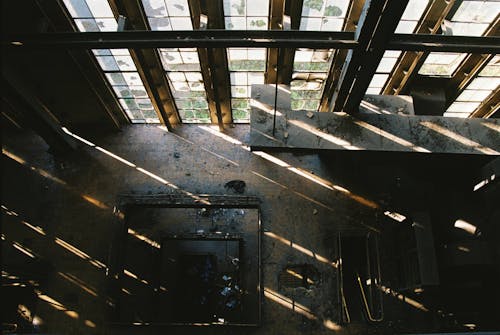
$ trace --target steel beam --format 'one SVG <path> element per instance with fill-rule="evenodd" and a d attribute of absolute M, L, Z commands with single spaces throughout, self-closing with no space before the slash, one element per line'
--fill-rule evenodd
<path fill-rule="evenodd" d="M 370 82 L 373 77 L 385 51 L 384 46 L 394 32 L 407 5 L 408 1 L 399 0 L 401 1 L 387 1 L 385 6 L 379 18 L 376 30 L 374 31 L 363 59 L 361 65 L 350 93 L 347 99 L 344 107 L 346 111 L 357 111 Z"/>
<path fill-rule="evenodd" d="M 267 51 L 267 63 L 265 77 L 265 83 L 268 84 L 277 83 L 278 79 L 277 66 L 279 63 L 284 64 L 278 61 L 278 57 L 280 56 L 280 48 L 268 48 Z M 270 11 L 269 30 L 283 30 L 283 21 L 285 5 L 285 0 L 271 0 Z"/>
<path fill-rule="evenodd" d="M 442 35 L 420 34 L 394 34 L 393 38 L 388 42 L 387 49 L 392 50 L 415 51 L 442 52 L 480 53 L 500 53 L 500 37 L 494 36 L 489 37 L 479 36 L 458 36 Z"/>
<path fill-rule="evenodd" d="M 3 47 L 8 47 L 22 49 L 34 48 L 57 49 L 95 49 L 104 48 L 108 49 L 125 48 L 182 48 L 205 47 L 219 48 L 228 47 L 270 48 L 274 47 L 293 48 L 326 49 L 357 49 L 359 44 L 354 38 L 354 33 L 350 32 L 277 31 L 205 30 L 203 31 L 134 31 L 112 32 L 72 32 L 24 34 L 4 36 L 1 43 Z M 414 34 L 394 34 L 388 42 L 385 49 L 394 50 L 444 52 L 488 53 L 500 53 L 500 37 L 477 37 L 438 35 Z"/>
<path fill-rule="evenodd" d="M 45 140 L 45 141 L 55 153 L 65 153 L 77 148 L 77 144 L 75 140 L 63 131 L 59 121 L 39 98 L 35 93 L 35 89 L 18 77 L 14 70 L 7 68 L 2 68 L 2 77 L 0 81 L 3 97 L 17 112 L 22 114 L 23 121 L 41 137 Z"/>
<path fill-rule="evenodd" d="M 170 132 L 172 129 L 172 125 L 181 123 L 180 119 L 169 84 L 162 66 L 158 51 L 154 49 L 148 49 L 130 48 L 130 53 L 147 92 L 161 123 L 165 125 Z M 148 30 L 148 25 L 147 20 L 138 1 L 126 1 L 124 2 L 113 0 L 110 3 L 116 17 L 120 15 L 126 17 L 128 28 L 140 30 Z"/>
<path fill-rule="evenodd" d="M 382 57 L 388 43 L 406 7 L 408 1 L 398 1 L 366 0 L 355 35 L 359 45 L 356 49 L 349 51 L 338 83 L 332 99 L 333 103 L 332 108 L 334 112 L 346 111 L 347 112 L 353 112 L 357 111 L 359 105 Z"/>
<path fill-rule="evenodd" d="M 200 57 L 200 64 L 208 96 L 211 119 L 212 123 L 217 123 L 220 130 L 223 130 L 225 124 L 229 124 L 233 122 L 231 103 L 230 79 L 229 75 L 227 53 L 226 49 L 222 48 L 198 48 L 198 53 Z M 192 15 L 205 15 L 208 20 L 208 29 L 222 30 L 225 26 L 222 0 L 210 1 L 190 0 L 191 14 L 194 20 L 198 20 Z"/>
<path fill-rule="evenodd" d="M 323 93 L 319 110 L 322 112 L 328 112 L 334 92 L 342 71 L 342 68 L 348 53 L 348 50 L 344 49 L 340 49 L 335 51 L 333 62 L 328 75 Z M 346 19 L 342 30 L 355 32 L 365 0 L 360 1 L 351 1 Z"/>
<path fill-rule="evenodd" d="M 216 80 L 213 72 L 210 68 L 213 64 L 213 50 L 205 48 L 197 48 L 198 56 L 200 63 L 200 68 L 207 98 L 211 122 L 218 124 L 220 131 L 224 128 L 223 124 L 221 107 L 218 98 L 218 94 L 217 87 L 213 85 Z M 201 22 L 202 24 L 201 16 L 203 15 L 208 18 L 208 14 L 206 10 L 202 12 L 200 0 L 188 0 L 191 16 L 191 21 L 194 29 L 198 30 L 201 29 L 205 29 L 208 27 L 202 27 Z M 209 23 L 213 25 L 213 22 Z"/>
<path fill-rule="evenodd" d="M 278 83 L 289 85 L 292 78 L 294 57 L 295 55 L 295 48 L 281 48 L 279 63 L 281 68 L 278 71 Z M 301 14 L 303 5 L 303 0 L 288 0 L 285 2 L 284 15 L 290 20 L 290 24 L 289 28 L 283 21 L 283 30 L 291 31 L 298 31 L 300 27 Z"/>

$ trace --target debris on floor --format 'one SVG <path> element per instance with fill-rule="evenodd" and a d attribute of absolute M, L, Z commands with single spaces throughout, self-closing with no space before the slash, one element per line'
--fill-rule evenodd
<path fill-rule="evenodd" d="M 234 191 L 236 193 L 240 194 L 244 193 L 246 185 L 246 184 L 244 181 L 240 180 L 232 180 L 228 182 L 223 186 L 227 189 L 230 189 Z"/>

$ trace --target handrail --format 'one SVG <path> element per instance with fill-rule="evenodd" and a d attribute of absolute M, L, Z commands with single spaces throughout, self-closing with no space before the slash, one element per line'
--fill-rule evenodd
<path fill-rule="evenodd" d="M 337 240 L 338 244 L 337 243 L 339 259 L 338 264 L 338 268 L 339 274 L 338 278 L 339 290 L 341 300 L 339 301 L 341 306 L 341 313 L 340 317 L 343 323 L 344 319 L 344 314 L 346 317 L 346 323 L 350 323 L 351 321 L 343 288 L 343 274 L 342 249 L 341 234 L 339 231 Z"/>
<path fill-rule="evenodd" d="M 362 283 L 359 274 L 355 274 L 357 275 L 357 279 L 360 289 L 362 297 L 363 303 L 368 319 L 373 322 L 378 322 L 382 321 L 384 317 L 383 314 L 383 312 L 379 318 L 374 318 L 371 313 L 366 297 Z"/>
<path fill-rule="evenodd" d="M 351 321 L 350 316 L 347 305 L 345 298 L 344 291 L 343 293 L 343 288 L 341 288 L 341 291 L 342 305 L 345 312 L 346 318 L 346 323 L 350 323 Z"/>

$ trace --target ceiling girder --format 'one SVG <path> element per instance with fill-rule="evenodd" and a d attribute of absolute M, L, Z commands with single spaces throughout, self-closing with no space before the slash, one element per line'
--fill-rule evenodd
<path fill-rule="evenodd" d="M 335 112 L 345 111 L 351 113 L 357 111 L 359 105 L 382 57 L 385 51 L 385 47 L 394 31 L 406 7 L 408 0 L 404 1 L 377 1 L 367 0 L 364 5 L 363 9 L 355 35 L 359 44 L 357 48 L 349 51 L 338 83 L 332 99 L 332 110 Z"/>
<path fill-rule="evenodd" d="M 201 48 L 197 48 L 198 55 L 202 77 L 204 83 L 205 91 L 207 95 L 208 106 L 210 114 L 211 123 L 217 123 L 220 130 L 224 129 L 221 106 L 220 101 L 218 97 L 219 93 L 216 85 L 213 84 L 217 82 L 216 74 L 213 68 L 215 66 L 213 58 L 214 58 L 214 53 L 213 49 Z M 188 0 L 189 8 L 190 6 L 191 20 L 193 25 L 193 29 L 197 30 L 202 29 L 207 29 L 201 27 L 201 16 L 205 15 L 208 19 L 209 15 L 206 8 L 202 11 L 200 0 Z M 212 19 L 209 23 L 216 28 L 218 25 L 213 23 L 217 21 Z M 218 15 L 217 10 L 216 13 L 211 15 Z"/>
<path fill-rule="evenodd" d="M 202 30 L 198 31 L 132 31 L 110 32 L 84 32 L 21 34 L 13 36 L 4 36 L 1 43 L 3 47 L 22 49 L 34 48 L 55 50 L 60 49 L 92 49 L 105 48 L 109 49 L 124 48 L 177 48 L 210 47 L 214 48 L 237 47 L 260 48 L 279 47 L 327 49 L 359 49 L 359 42 L 354 39 L 354 33 L 348 32 L 277 31 Z M 384 47 L 388 50 L 396 50 L 442 52 L 491 53 L 500 53 L 500 37 L 481 37 L 414 34 L 394 34 Z"/>
<path fill-rule="evenodd" d="M 18 77 L 14 70 L 4 67 L 2 70 L 1 86 L 3 98 L 18 112 L 22 113 L 22 119 L 41 137 L 42 137 L 54 152 L 61 153 L 69 152 L 77 147 L 76 141 L 66 133 L 63 130 L 59 121 L 42 101 L 38 97 L 34 88 L 27 82 Z"/>
<path fill-rule="evenodd" d="M 129 47 L 131 56 L 134 62 L 147 92 L 156 111 L 161 123 L 165 125 L 170 132 L 172 129 L 172 125 L 181 123 L 177 108 L 167 79 L 161 63 L 160 57 L 156 49 L 142 49 Z M 126 17 L 127 22 L 127 26 L 135 30 L 148 30 L 148 25 L 139 2 L 135 1 L 121 1 L 111 0 L 110 3 L 116 17 L 120 15 Z"/>
<path fill-rule="evenodd" d="M 344 49 L 336 50 L 333 56 L 333 62 L 326 82 L 321 101 L 319 110 L 322 112 L 327 112 L 329 108 L 334 91 L 340 77 L 343 65 L 347 56 L 348 50 Z M 347 16 L 344 25 L 343 30 L 353 32 L 355 31 L 364 5 L 365 0 L 361 0 L 359 1 L 351 1 Z"/>

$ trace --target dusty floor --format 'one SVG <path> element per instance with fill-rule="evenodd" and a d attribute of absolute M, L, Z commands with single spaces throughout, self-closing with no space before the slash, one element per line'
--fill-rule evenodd
<path fill-rule="evenodd" d="M 393 333 L 392 322 L 380 326 L 340 325 L 336 266 L 338 258 L 336 241 L 339 232 L 348 235 L 362 235 L 379 229 L 390 221 L 381 214 L 390 207 L 426 202 L 426 191 L 417 183 L 402 186 L 394 174 L 398 167 L 360 167 L 350 172 L 340 159 L 314 154 L 268 153 L 250 152 L 246 144 L 248 140 L 248 126 L 237 126 L 222 134 L 208 126 L 185 126 L 170 134 L 158 126 L 136 126 L 125 128 L 121 133 L 104 136 L 77 134 L 87 140 L 78 151 L 61 159 L 47 153 L 47 146 L 39 138 L 25 134 L 5 136 L 3 146 L 2 203 L 4 207 L 2 228 L 4 274 L 26 278 L 36 282 L 37 304 L 30 305 L 30 297 L 26 297 L 26 308 L 31 309 L 41 321 L 40 329 L 48 334 L 156 334 L 165 331 L 150 327 L 118 328 L 109 324 L 110 300 L 106 265 L 110 262 L 110 248 L 116 222 L 113 210 L 120 194 L 152 195 L 159 194 L 178 194 L 189 197 L 199 194 L 236 194 L 224 186 L 229 180 L 243 180 L 246 184 L 244 194 L 260 199 L 262 234 L 261 254 L 263 299 L 261 327 L 242 329 L 196 329 L 199 334 L 272 334 Z M 292 264 L 312 264 L 319 272 L 319 283 L 309 288 L 279 288 L 279 273 Z M 353 176 L 364 171 L 375 177 L 371 183 L 357 182 Z M 193 334 L 193 329 L 174 328 L 168 333 Z M 406 194 L 406 199 L 397 196 L 406 189 L 419 189 Z"/>

